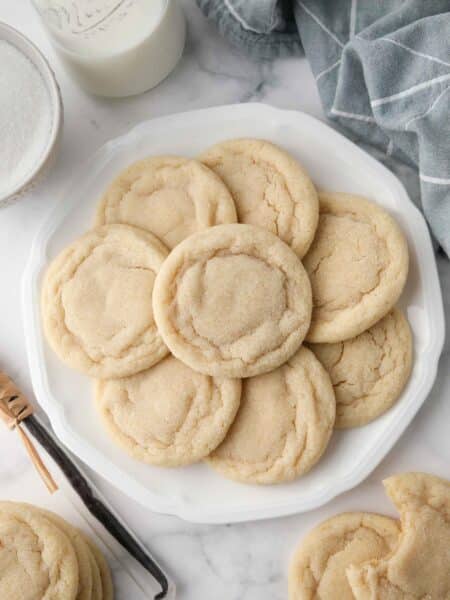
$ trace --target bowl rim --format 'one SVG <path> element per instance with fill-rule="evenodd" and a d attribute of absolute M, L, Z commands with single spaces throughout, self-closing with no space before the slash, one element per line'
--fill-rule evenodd
<path fill-rule="evenodd" d="M 34 166 L 23 179 L 19 180 L 16 186 L 11 189 L 4 195 L 0 195 L 0 205 L 9 201 L 15 197 L 26 191 L 28 187 L 40 174 L 51 157 L 58 140 L 62 124 L 63 114 L 63 107 L 60 89 L 55 75 L 47 59 L 41 51 L 29 38 L 13 27 L 4 22 L 0 21 L 0 39 L 12 44 L 30 60 L 41 75 L 49 93 L 51 114 L 52 121 L 50 131 L 46 143 L 40 156 L 36 161 Z"/>

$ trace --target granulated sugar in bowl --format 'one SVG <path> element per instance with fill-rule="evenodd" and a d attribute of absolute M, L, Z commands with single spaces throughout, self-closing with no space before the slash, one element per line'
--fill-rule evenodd
<path fill-rule="evenodd" d="M 62 104 L 59 89 L 53 73 L 45 58 L 31 42 L 16 30 L 0 22 L 0 206 L 4 206 L 27 192 L 42 174 L 47 170 L 55 156 L 57 144 L 62 124 Z"/>

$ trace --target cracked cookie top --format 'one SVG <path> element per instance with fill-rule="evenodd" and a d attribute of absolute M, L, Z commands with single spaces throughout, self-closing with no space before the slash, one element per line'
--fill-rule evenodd
<path fill-rule="evenodd" d="M 94 596 L 95 591 L 93 586 L 94 572 L 92 569 L 94 559 L 85 537 L 83 533 L 71 525 L 58 515 L 50 511 L 25 504 L 20 503 L 15 505 L 21 507 L 44 517 L 54 525 L 67 536 L 73 546 L 78 564 L 79 579 L 78 590 L 76 600 L 102 600 L 102 596 Z"/>
<path fill-rule="evenodd" d="M 332 433 L 335 416 L 335 400 L 332 385 L 322 365 L 308 349 L 301 347 L 296 354 L 280 367 L 272 372 L 242 380 L 241 406 L 224 442 L 206 460 L 213 468 L 226 477 L 246 483 L 273 484 L 291 480 L 307 472 L 319 460 L 326 448 Z"/>
<path fill-rule="evenodd" d="M 161 466 L 178 466 L 193 463 L 208 455 L 224 438 L 238 410 L 242 385 L 239 379 L 213 378 L 194 371 L 172 356 L 168 356 L 152 368 L 128 378 L 96 382 L 96 402 L 105 423 L 114 440 L 123 446 L 134 457 L 145 462 Z"/>
<path fill-rule="evenodd" d="M 314 304 L 311 327 L 307 337 L 308 341 L 316 343 L 322 342 L 329 343 L 342 341 L 358 335 L 370 327 L 390 311 L 399 297 L 405 284 L 408 270 L 408 251 L 405 238 L 394 220 L 379 206 L 360 197 L 337 193 L 321 193 L 319 223 L 316 235 L 310 249 L 303 262 L 311 281 Z"/>
<path fill-rule="evenodd" d="M 282 149 L 267 141 L 255 139 L 236 139 L 220 143 L 209 149 L 200 156 L 201 161 L 221 177 L 231 192 L 235 203 L 239 222 L 261 227 L 277 235 L 294 250 L 301 259 L 305 255 L 314 237 L 318 220 L 318 202 L 316 190 L 308 175 L 294 158 Z"/>
<path fill-rule="evenodd" d="M 399 309 L 393 309 L 390 313 L 369 329 L 358 336 L 349 340 L 332 344 L 312 344 L 310 347 L 330 375 L 336 395 L 336 428 L 343 428 L 361 426 L 380 416 L 392 406 L 402 391 L 410 375 L 412 360 L 412 338 L 408 323 Z"/>
<path fill-rule="evenodd" d="M 401 533 L 398 544 L 389 555 L 378 560 L 371 560 L 359 566 L 348 566 L 347 576 L 356 600 L 369 600 L 376 598 L 394 600 L 448 600 L 450 596 L 450 482 L 425 473 L 406 473 L 391 477 L 384 481 L 386 491 L 400 513 L 401 519 Z"/>
<path fill-rule="evenodd" d="M 76 555 L 70 540 L 62 530 L 42 514 L 33 506 L 11 502 L 0 502 L 0 598 L 7 600 L 21 600 L 25 598 L 32 600 L 48 599 L 59 600 L 74 600 L 78 597 L 79 585 L 79 569 Z"/>
<path fill-rule="evenodd" d="M 289 600 L 355 600 L 346 577 L 346 568 L 350 565 L 358 565 L 367 560 L 381 557 L 389 553 L 396 545 L 400 531 L 398 521 L 372 513 L 343 513 L 325 521 L 313 529 L 301 543 L 291 561 L 289 573 Z M 381 600 L 385 596 L 375 596 Z"/>
<path fill-rule="evenodd" d="M 149 367 L 169 353 L 159 334 L 154 321 L 151 298 L 156 274 L 168 253 L 162 243 L 153 235 L 137 228 L 124 225 L 108 225 L 91 230 L 77 240 L 59 254 L 52 262 L 47 271 L 42 288 L 42 313 L 45 332 L 49 343 L 62 360 L 70 366 L 94 377 L 109 378 L 131 375 Z"/>
<path fill-rule="evenodd" d="M 136 226 L 151 232 L 155 235 L 170 249 L 191 234 L 214 225 L 232 223 L 237 221 L 235 206 L 229 191 L 217 175 L 198 161 L 174 156 L 161 156 L 148 158 L 134 163 L 117 176 L 107 189 L 97 210 L 96 225 L 120 223 Z"/>
<path fill-rule="evenodd" d="M 217 226 L 196 234 L 180 243 L 167 258 L 157 276 L 153 294 L 153 304 L 156 323 L 164 340 L 173 354 L 195 370 L 214 376 L 248 377 L 272 370 L 287 360 L 300 346 L 309 327 L 312 301 L 310 284 L 303 266 L 292 250 L 278 238 L 265 230 L 248 225 L 235 224 Z"/>

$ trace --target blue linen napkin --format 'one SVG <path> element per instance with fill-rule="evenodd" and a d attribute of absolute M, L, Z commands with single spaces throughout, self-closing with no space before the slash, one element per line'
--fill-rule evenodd
<path fill-rule="evenodd" d="M 311 65 L 326 114 L 334 126 L 382 161 L 400 177 L 412 198 L 422 209 L 435 237 L 450 257 L 450 0 L 196 0 L 205 15 L 215 22 L 220 32 L 234 44 L 255 58 L 268 59 L 304 52 Z"/>

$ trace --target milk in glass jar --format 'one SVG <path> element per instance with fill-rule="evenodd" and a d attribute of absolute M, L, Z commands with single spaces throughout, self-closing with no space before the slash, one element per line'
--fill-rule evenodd
<path fill-rule="evenodd" d="M 182 53 L 185 40 L 185 20 L 177 0 L 32 0 L 36 7 L 49 33 L 54 46 L 70 73 L 85 89 L 97 95 L 118 97 L 138 94 L 155 86 L 171 72 Z"/>

